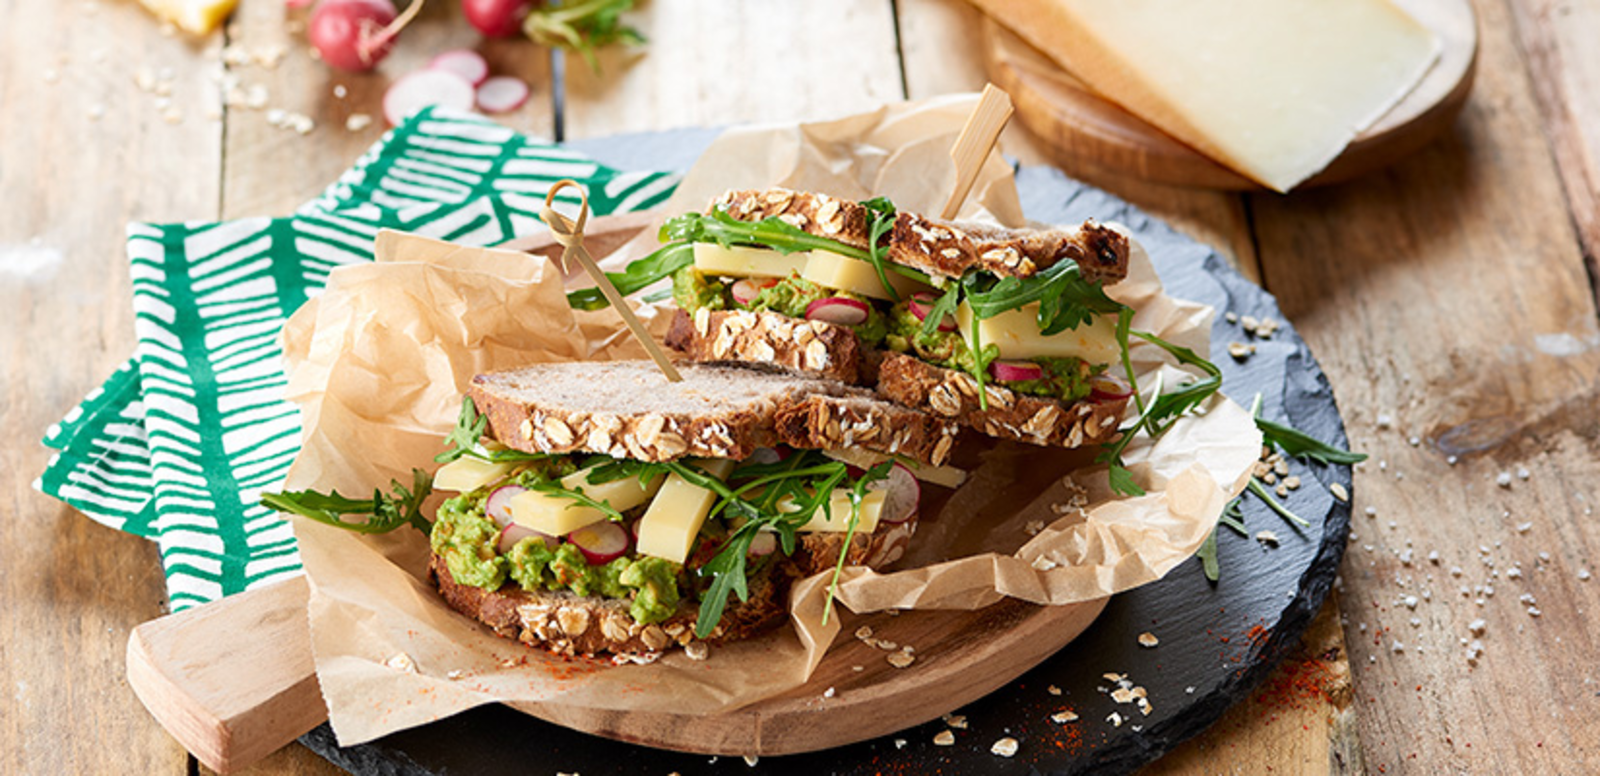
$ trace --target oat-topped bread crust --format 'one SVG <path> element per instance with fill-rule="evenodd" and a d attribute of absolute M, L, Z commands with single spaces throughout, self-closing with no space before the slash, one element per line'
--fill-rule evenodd
<path fill-rule="evenodd" d="M 720 312 L 701 307 L 693 317 L 678 309 L 666 337 L 666 344 L 696 362 L 747 362 L 787 369 L 801 374 L 853 384 L 860 380 L 862 349 L 853 331 L 844 325 L 794 318 L 771 311 L 725 310 Z"/>
<path fill-rule="evenodd" d="M 691 456 L 745 459 L 758 449 L 782 443 L 804 448 L 824 449 L 841 447 L 847 422 L 855 447 L 902 455 L 927 462 L 948 456 L 955 432 L 954 425 L 879 399 L 872 392 L 833 381 L 713 364 L 678 364 L 684 381 L 672 384 L 649 360 L 610 362 L 558 362 L 476 376 L 467 392 L 479 412 L 488 417 L 492 437 L 510 448 L 539 453 L 591 452 L 655 462 Z"/>
<path fill-rule="evenodd" d="M 953 221 L 900 212 L 890 233 L 887 256 L 891 261 L 932 274 L 956 278 L 975 268 L 1004 277 L 1026 278 L 1067 258 L 1078 264 L 1084 278 L 1112 284 L 1126 277 L 1130 249 L 1128 238 L 1116 230 L 1090 220 L 1075 229 L 1013 230 L 976 222 Z M 832 238 L 858 248 L 867 248 L 870 235 L 870 214 L 861 204 L 820 194 L 776 188 L 728 191 L 711 205 L 724 207 L 733 218 L 752 222 L 775 216 L 810 234 Z"/>
<path fill-rule="evenodd" d="M 1040 445 L 1072 448 L 1105 442 L 1114 438 L 1128 399 L 1066 403 L 1058 400 L 1017 393 L 998 385 L 986 385 L 988 409 L 980 408 L 976 379 L 964 372 L 941 368 L 903 354 L 893 353 L 886 356 L 879 370 L 878 392 L 896 402 L 952 420 L 992 436 Z"/>

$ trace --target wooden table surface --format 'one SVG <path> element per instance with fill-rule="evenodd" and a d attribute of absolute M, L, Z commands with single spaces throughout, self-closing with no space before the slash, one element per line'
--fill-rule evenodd
<path fill-rule="evenodd" d="M 1596 307 L 1600 214 L 1600 6 L 1566 0 L 1480 0 L 1481 49 L 1476 88 L 1455 129 L 1411 160 L 1354 183 L 1287 196 L 1204 193 L 1117 179 L 1093 181 L 1212 244 L 1275 294 L 1330 376 L 1355 446 L 1372 456 L 1356 473 L 1356 519 L 1339 593 L 1304 644 L 1254 698 L 1146 773 L 1583 773 L 1600 771 L 1600 526 L 1600 335 Z M 163 32 L 132 0 L 0 1 L 5 33 L 0 51 L 0 308 L 10 323 L 0 335 L 0 439 L 0 773 L 190 773 L 196 764 L 144 711 L 122 678 L 128 630 L 163 613 L 163 582 L 154 544 L 101 526 L 29 487 L 49 457 L 37 438 L 134 350 L 134 333 L 122 236 L 125 223 L 285 214 L 326 185 L 383 131 L 379 100 L 385 84 L 443 48 L 478 44 L 450 2 L 433 2 L 377 75 L 339 75 L 305 56 L 302 38 L 286 29 L 282 0 L 244 0 L 227 33 L 197 42 Z M 976 89 L 984 83 L 973 11 L 957 0 L 820 0 L 804 3 L 650 0 L 632 18 L 651 40 L 643 52 L 605 54 L 603 77 L 569 66 L 560 129 L 568 139 L 685 126 L 832 116 L 895 100 Z M 506 123 L 544 137 L 558 130 L 547 55 L 516 41 L 483 45 L 494 67 L 535 83 L 534 99 Z M 278 65 L 227 65 L 241 83 L 266 87 L 268 106 L 313 117 L 309 135 L 269 125 L 265 111 L 219 105 L 223 41 L 247 53 L 287 52 Z M 258 766 L 261 773 L 334 773 L 332 767 L 295 745 Z M 1042 158 L 1016 126 L 1003 142 L 1024 161 Z M 141 71 L 171 88 L 166 98 L 137 86 Z M 349 131 L 345 119 L 359 112 L 379 117 L 370 128 Z M 1464 643 L 1475 637 L 1484 647 L 1474 665 Z"/>

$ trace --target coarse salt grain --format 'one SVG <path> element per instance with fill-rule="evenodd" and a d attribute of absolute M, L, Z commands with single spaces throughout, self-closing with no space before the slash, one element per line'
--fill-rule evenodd
<path fill-rule="evenodd" d="M 1487 625 L 1486 621 L 1480 618 L 1472 621 L 1468 624 L 1469 631 L 1474 635 L 1481 635 L 1486 631 Z"/>
<path fill-rule="evenodd" d="M 1512 481 L 1512 477 L 1510 472 L 1501 471 L 1496 478 L 1496 484 L 1502 488 L 1510 488 Z"/>

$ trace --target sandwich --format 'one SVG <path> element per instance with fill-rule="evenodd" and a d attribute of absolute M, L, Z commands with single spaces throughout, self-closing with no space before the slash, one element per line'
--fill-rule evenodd
<path fill-rule="evenodd" d="M 838 382 L 728 366 L 684 364 L 681 382 L 669 382 L 649 361 L 551 363 L 475 377 L 439 469 L 410 490 L 396 487 L 401 506 L 384 508 L 381 497 L 344 512 L 368 512 L 414 523 L 428 488 L 451 492 L 427 527 L 430 545 L 429 575 L 449 606 L 509 638 L 567 655 L 638 656 L 682 645 L 692 657 L 704 657 L 710 644 L 745 638 L 784 619 L 789 586 L 797 579 L 844 565 L 884 566 L 898 559 L 915 531 L 921 478 L 955 484 L 947 462 L 959 428 Z M 325 510 L 325 495 L 301 493 L 269 494 L 269 506 L 353 527 Z"/>
<path fill-rule="evenodd" d="M 666 342 L 693 361 L 749 363 L 868 386 L 895 402 L 967 425 L 991 436 L 1042 445 L 1076 447 L 1112 440 L 1133 390 L 1116 372 L 1128 344 L 1124 306 L 1105 295 L 1103 287 L 1126 277 L 1131 240 L 1116 228 L 1088 221 L 1073 229 L 1009 229 L 900 212 L 882 198 L 857 203 L 820 194 L 774 189 L 726 192 L 704 213 L 689 213 L 668 220 L 660 233 L 664 247 L 611 278 L 626 295 L 670 276 L 678 308 Z M 577 307 L 599 306 L 598 296 L 588 289 L 568 296 Z"/>

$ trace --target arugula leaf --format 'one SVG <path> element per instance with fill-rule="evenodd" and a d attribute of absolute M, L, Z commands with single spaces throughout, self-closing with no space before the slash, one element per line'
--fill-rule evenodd
<path fill-rule="evenodd" d="M 1200 548 L 1196 555 L 1201 560 L 1205 577 L 1212 582 L 1218 582 L 1220 575 L 1220 567 L 1218 562 L 1216 540 L 1218 530 L 1214 528 Z"/>
<path fill-rule="evenodd" d="M 749 245 L 765 247 L 787 254 L 799 251 L 824 250 L 864 261 L 870 261 L 869 252 L 830 238 L 812 235 L 776 217 L 770 217 L 757 222 L 741 221 L 719 208 L 710 214 L 688 213 L 669 219 L 663 226 L 659 237 L 664 241 L 698 242 L 715 243 L 727 248 L 736 245 Z"/>
<path fill-rule="evenodd" d="M 1127 330 L 1126 312 L 1119 315 L 1118 334 L 1123 340 L 1129 334 L 1162 348 L 1181 364 L 1195 366 L 1207 375 L 1204 379 L 1181 385 L 1178 390 L 1163 393 L 1158 389 L 1148 405 L 1139 400 L 1140 416 L 1116 441 L 1106 444 L 1096 461 L 1110 464 L 1111 486 L 1115 492 L 1125 495 L 1142 495 L 1143 491 L 1132 480 L 1122 463 L 1121 455 L 1139 429 L 1143 429 L 1153 438 L 1161 435 L 1181 416 L 1191 411 L 1220 389 L 1222 380 L 1221 371 L 1211 362 L 1197 355 L 1190 349 L 1174 345 L 1150 333 Z M 1132 379 L 1131 361 L 1125 346 L 1122 351 L 1125 368 Z M 1139 396 L 1136 382 L 1133 395 Z"/>
<path fill-rule="evenodd" d="M 607 273 L 608 278 L 623 297 L 629 296 L 673 274 L 684 267 L 694 264 L 692 245 L 686 242 L 671 242 L 645 257 L 632 262 L 621 273 Z M 598 287 L 590 287 L 567 293 L 569 307 L 584 310 L 598 310 L 609 306 L 609 302 Z"/>
<path fill-rule="evenodd" d="M 260 502 L 263 506 L 282 512 L 300 515 L 329 525 L 364 534 L 386 533 L 404 525 L 411 525 L 426 534 L 431 531 L 431 524 L 421 515 L 421 506 L 432 492 L 431 475 L 420 469 L 413 469 L 413 483 L 409 489 L 396 480 L 391 481 L 392 493 L 387 496 L 375 489 L 372 499 L 364 500 L 347 498 L 336 491 L 325 493 L 309 490 L 262 494 Z M 344 516 L 367 516 L 367 520 L 349 521 Z"/>
<path fill-rule="evenodd" d="M 595 50 L 602 46 L 618 43 L 633 45 L 643 43 L 646 39 L 636 30 L 621 24 L 620 15 L 634 6 L 634 0 L 579 0 L 574 2 L 544 4 L 529 13 L 523 23 L 523 32 L 535 42 L 547 47 L 568 49 L 580 55 L 594 72 L 599 73 L 600 69 Z"/>
<path fill-rule="evenodd" d="M 948 316 L 954 315 L 961 299 L 962 288 L 961 284 L 951 284 L 932 306 L 928 314 L 921 323 L 920 334 L 925 337 L 933 335 L 942 321 Z"/>
<path fill-rule="evenodd" d="M 1257 414 L 1255 418 L 1256 425 L 1263 433 L 1265 442 L 1277 447 L 1292 456 L 1325 464 L 1352 464 L 1367 460 L 1367 455 L 1342 449 L 1316 439 L 1297 429 L 1268 420 Z"/>
<path fill-rule="evenodd" d="M 1063 260 L 1027 278 L 1006 277 L 990 284 L 991 278 L 983 278 L 977 273 L 972 274 L 974 281 L 967 284 L 966 298 L 976 317 L 986 319 L 1034 302 L 1040 302 L 1037 318 L 1041 333 L 1048 336 L 1088 323 L 1095 314 L 1118 314 L 1125 307 L 1106 295 L 1100 283 L 1083 279 L 1078 264 L 1069 260 Z"/>
<path fill-rule="evenodd" d="M 478 414 L 470 397 L 463 397 L 462 404 L 456 425 L 446 438 L 447 449 L 434 457 L 434 461 L 440 463 L 452 462 L 473 451 L 487 428 L 488 418 Z"/>
<path fill-rule="evenodd" d="M 839 558 L 833 570 L 828 589 L 822 620 L 822 624 L 826 626 L 837 593 L 839 577 L 847 561 L 859 520 L 861 503 L 871 482 L 885 478 L 893 464 L 886 461 L 876 465 L 863 476 L 857 480 L 850 490 L 851 512 Z"/>
<path fill-rule="evenodd" d="M 1219 523 L 1228 527 L 1242 536 L 1249 536 L 1243 521 L 1243 515 L 1242 508 L 1243 496 L 1234 498 L 1228 503 L 1219 519 Z"/>
<path fill-rule="evenodd" d="M 900 298 L 896 289 L 890 284 L 887 274 L 885 262 L 887 254 L 887 245 L 880 239 L 893 229 L 896 219 L 896 209 L 888 199 L 883 197 L 877 197 L 860 203 L 869 212 L 871 220 L 869 228 L 868 251 L 868 260 L 873 266 L 883 288 L 892 301 L 898 302 Z"/>
<path fill-rule="evenodd" d="M 1296 514 L 1274 498 L 1257 478 L 1251 477 L 1247 485 L 1248 490 L 1260 498 L 1275 512 L 1284 518 L 1303 528 L 1309 528 L 1311 524 Z"/>

